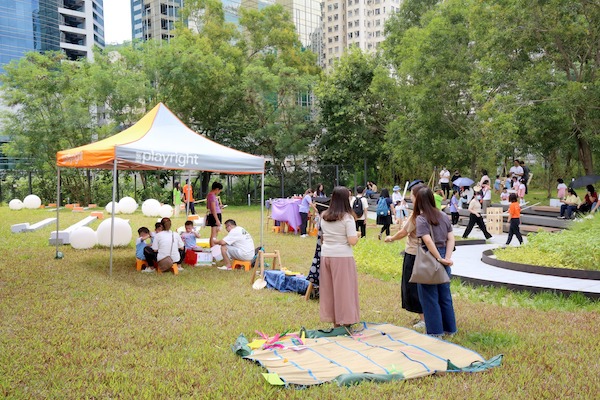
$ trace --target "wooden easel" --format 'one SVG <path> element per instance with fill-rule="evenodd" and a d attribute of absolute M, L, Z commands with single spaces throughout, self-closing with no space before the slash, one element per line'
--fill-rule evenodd
<path fill-rule="evenodd" d="M 503 230 L 503 207 L 488 207 L 486 211 L 486 223 L 488 231 L 492 234 L 502 234 Z"/>
<path fill-rule="evenodd" d="M 280 269 L 282 264 L 281 261 L 279 250 L 276 250 L 270 253 L 267 253 L 262 250 L 259 250 L 257 260 L 258 264 L 254 270 L 251 269 L 251 284 L 253 284 L 256 279 L 257 275 L 258 267 L 260 267 L 260 275 L 259 273 L 260 278 L 264 279 L 265 259 L 272 258 L 272 262 L 271 266 L 271 270 Z"/>

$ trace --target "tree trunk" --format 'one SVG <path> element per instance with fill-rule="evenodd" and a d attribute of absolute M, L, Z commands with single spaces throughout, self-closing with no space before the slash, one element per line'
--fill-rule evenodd
<path fill-rule="evenodd" d="M 584 138 L 578 133 L 576 133 L 577 143 L 578 147 L 578 151 L 581 164 L 582 165 L 586 175 L 590 175 L 593 174 L 593 161 L 592 152 L 588 141 Z"/>

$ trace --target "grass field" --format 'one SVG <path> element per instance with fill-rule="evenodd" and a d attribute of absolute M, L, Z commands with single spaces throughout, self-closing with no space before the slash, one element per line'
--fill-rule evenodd
<path fill-rule="evenodd" d="M 47 244 L 51 226 L 34 233 L 10 234 L 10 225 L 21 222 L 36 222 L 54 214 L 44 210 L 9 211 L 7 206 L 0 207 L 2 245 L 0 251 L 0 397 L 11 399 L 134 398 L 163 399 L 181 398 L 232 399 L 342 399 L 444 398 L 515 399 L 598 398 L 600 387 L 600 304 L 579 296 L 568 298 L 547 294 L 532 296 L 501 289 L 471 288 L 456 281 L 452 283 L 459 333 L 449 340 L 475 350 L 487 358 L 504 353 L 503 366 L 484 373 L 447 375 L 387 384 L 364 383 L 355 387 L 341 388 L 331 384 L 299 390 L 270 387 L 259 374 L 267 371 L 234 355 L 229 348 L 241 332 L 252 338 L 256 329 L 271 335 L 289 329 L 329 327 L 319 321 L 318 301 L 305 302 L 301 295 L 251 289 L 249 273 L 241 271 L 219 271 L 212 267 L 186 268 L 179 276 L 136 273 L 134 266 L 134 246 L 115 250 L 113 276 L 108 276 L 108 249 L 101 248 L 79 251 L 63 245 L 64 259 L 54 260 L 54 248 Z M 354 250 L 359 268 L 361 319 L 410 326 L 415 317 L 400 308 L 401 243 L 386 244 L 377 240 L 375 227 L 370 227 L 366 236 Z M 307 273 L 314 250 L 314 239 L 265 232 L 265 249 L 280 249 L 285 267 Z M 223 217 L 235 219 L 259 241 L 260 215 L 256 207 L 227 207 Z M 138 213 L 127 217 L 135 231 L 140 225 L 152 226 L 155 220 Z M 61 229 L 84 217 L 64 210 L 61 214 Z M 183 225 L 182 217 L 174 225 Z"/>

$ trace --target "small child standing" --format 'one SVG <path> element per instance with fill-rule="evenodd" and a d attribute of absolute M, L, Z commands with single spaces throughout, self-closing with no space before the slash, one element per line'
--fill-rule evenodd
<path fill-rule="evenodd" d="M 500 192 L 500 197 L 501 201 L 508 201 L 509 199 L 509 194 L 505 186 L 502 190 L 501 194 Z"/>
<path fill-rule="evenodd" d="M 524 197 L 526 193 L 526 189 L 525 180 L 523 179 L 521 179 L 518 184 L 517 195 L 519 199 L 521 205 L 524 205 L 525 203 Z"/>
<path fill-rule="evenodd" d="M 508 211 L 508 222 L 510 223 L 507 241 L 506 245 L 510 244 L 515 234 L 520 244 L 524 243 L 519 229 L 520 221 L 521 208 L 518 202 L 517 194 L 511 193 L 509 197 L 510 205 Z"/>
<path fill-rule="evenodd" d="M 558 178 L 560 179 L 557 179 L 558 184 L 557 187 L 557 196 L 559 200 L 564 200 L 566 197 L 567 190 L 568 188 L 563 179 L 562 178 Z"/>
<path fill-rule="evenodd" d="M 202 251 L 196 244 L 196 238 L 200 238 L 200 236 L 194 229 L 192 221 L 185 221 L 185 232 L 181 233 L 181 237 L 184 243 L 185 249 L 186 251 L 190 249 L 196 251 L 194 250 Z"/>
<path fill-rule="evenodd" d="M 507 175 L 505 181 L 504 187 L 508 190 L 511 190 L 512 186 L 512 179 L 510 175 Z"/>
<path fill-rule="evenodd" d="M 494 190 L 496 193 L 500 193 L 502 184 L 501 183 L 500 176 L 498 175 L 496 175 L 496 178 L 494 184 Z"/>
<path fill-rule="evenodd" d="M 394 208 L 395 212 L 395 224 L 398 224 L 403 225 L 405 216 L 405 210 L 406 206 L 404 202 L 404 200 L 397 200 Z"/>

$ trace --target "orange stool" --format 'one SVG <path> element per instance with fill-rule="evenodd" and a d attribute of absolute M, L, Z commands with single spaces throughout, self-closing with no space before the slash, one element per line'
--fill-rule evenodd
<path fill-rule="evenodd" d="M 247 261 L 237 260 L 233 259 L 235 260 L 232 260 L 232 269 L 236 269 L 239 267 L 244 267 L 245 272 L 246 271 L 249 271 L 251 268 L 251 261 Z"/>
<path fill-rule="evenodd" d="M 281 227 L 279 226 L 273 226 L 272 229 L 272 231 L 276 233 L 280 233 L 281 229 Z"/>
<path fill-rule="evenodd" d="M 178 272 L 178 267 L 177 263 L 174 263 L 172 266 L 172 270 L 174 274 L 174 275 L 178 275 L 179 271 Z M 162 274 L 162 271 L 158 268 L 156 268 L 156 270 L 158 274 Z"/>
<path fill-rule="evenodd" d="M 98 207 L 97 204 L 95 204 L 91 203 L 93 204 L 88 204 L 88 208 L 96 208 Z"/>
<path fill-rule="evenodd" d="M 146 268 L 147 267 L 148 267 L 147 261 L 136 258 L 136 269 L 137 271 L 141 271 L 145 265 Z"/>
<path fill-rule="evenodd" d="M 103 212 L 99 211 L 94 211 L 90 213 L 90 216 L 94 216 L 98 218 L 99 219 L 103 219 Z"/>

